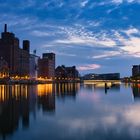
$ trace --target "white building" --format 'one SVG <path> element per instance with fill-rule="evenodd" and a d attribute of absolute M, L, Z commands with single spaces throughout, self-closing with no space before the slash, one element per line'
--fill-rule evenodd
<path fill-rule="evenodd" d="M 34 54 L 30 54 L 30 78 L 33 79 L 37 79 L 38 75 L 38 61 L 39 57 Z"/>

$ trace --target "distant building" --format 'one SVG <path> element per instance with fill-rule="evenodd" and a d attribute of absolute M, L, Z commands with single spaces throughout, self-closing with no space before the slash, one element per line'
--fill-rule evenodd
<path fill-rule="evenodd" d="M 43 53 L 42 58 L 38 60 L 38 69 L 39 67 L 38 72 L 38 77 L 45 78 L 50 78 L 54 79 L 55 75 L 55 54 L 53 53 Z"/>
<path fill-rule="evenodd" d="M 37 79 L 38 75 L 38 63 L 39 57 L 34 54 L 30 54 L 30 78 L 33 79 Z"/>
<path fill-rule="evenodd" d="M 1 56 L 0 61 L 0 78 L 5 78 L 9 77 L 9 69 L 8 64 Z"/>
<path fill-rule="evenodd" d="M 62 79 L 66 78 L 73 79 L 73 80 L 79 77 L 79 73 L 75 66 L 69 67 L 65 67 L 63 64 L 62 66 L 58 66 L 55 70 L 55 75 L 57 79 Z"/>
<path fill-rule="evenodd" d="M 140 65 L 133 65 L 132 70 L 132 75 L 133 77 L 136 76 L 140 75 Z"/>
<path fill-rule="evenodd" d="M 55 77 L 58 79 L 67 78 L 67 74 L 66 69 L 64 65 L 60 66 L 58 66 L 55 70 Z"/>
<path fill-rule="evenodd" d="M 83 80 L 120 80 L 120 73 L 114 73 L 100 74 L 91 74 L 93 73 L 89 74 L 83 76 Z"/>
<path fill-rule="evenodd" d="M 0 57 L 2 57 L 7 63 L 9 68 L 9 72 L 10 76 L 29 76 L 29 58 L 30 44 L 28 40 L 24 40 L 23 43 L 23 48 L 22 50 L 19 46 L 19 40 L 16 36 L 15 38 L 15 34 L 7 31 L 7 24 L 5 24 L 4 28 L 4 32 L 2 32 L 0 40 Z"/>
<path fill-rule="evenodd" d="M 79 77 L 79 73 L 77 69 L 76 70 L 76 66 L 71 66 L 73 67 L 66 67 L 67 77 L 70 78 L 74 79 Z"/>

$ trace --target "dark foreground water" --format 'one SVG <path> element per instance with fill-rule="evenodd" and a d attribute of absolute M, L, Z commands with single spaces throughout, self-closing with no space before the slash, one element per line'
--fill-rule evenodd
<path fill-rule="evenodd" d="M 54 85 L 50 84 L 44 85 L 35 85 L 31 86 L 23 85 L 14 85 L 12 86 L 0 85 L 0 140 L 56 140 L 119 140 L 140 139 L 140 84 L 136 85 L 114 85 L 106 91 L 102 83 L 97 85 L 64 84 L 60 84 Z"/>

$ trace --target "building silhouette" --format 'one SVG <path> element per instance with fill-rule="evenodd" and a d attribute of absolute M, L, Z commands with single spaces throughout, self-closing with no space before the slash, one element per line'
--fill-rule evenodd
<path fill-rule="evenodd" d="M 43 53 L 42 56 L 43 57 L 38 60 L 38 77 L 45 78 L 50 78 L 54 79 L 55 75 L 55 54 L 53 53 Z"/>
<path fill-rule="evenodd" d="M 132 76 L 134 77 L 140 75 L 140 65 L 133 65 L 132 70 Z"/>
<path fill-rule="evenodd" d="M 24 40 L 23 43 L 23 48 L 22 50 L 19 46 L 19 40 L 16 36 L 15 38 L 15 34 L 7 31 L 7 24 L 5 24 L 4 28 L 4 32 L 1 33 L 0 44 L 0 57 L 1 57 L 8 63 L 9 73 L 10 76 L 29 76 L 29 59 L 30 53 L 29 55 L 30 48 L 30 44 L 28 40 Z"/>
<path fill-rule="evenodd" d="M 48 78 L 54 79 L 55 77 L 55 54 L 53 53 L 44 53 L 42 54 L 42 58 L 39 58 L 36 54 L 36 50 L 34 54 L 30 54 L 30 41 L 28 40 L 23 40 L 22 47 L 21 49 L 20 46 L 19 40 L 16 36 L 15 38 L 15 34 L 11 32 L 8 32 L 7 28 L 7 24 L 4 25 L 4 30 L 1 34 L 0 43 L 0 58 L 4 58 L 3 59 L 7 64 L 7 68 L 8 72 L 7 72 L 9 77 L 15 77 L 26 78 L 37 79 L 37 77 Z"/>
<path fill-rule="evenodd" d="M 66 68 L 63 64 L 62 66 L 58 66 L 55 70 L 55 75 L 58 80 L 61 80 L 66 78 L 69 79 L 74 80 L 79 77 L 79 73 L 75 66 L 67 67 Z"/>
<path fill-rule="evenodd" d="M 18 74 L 19 74 L 20 62 L 19 60 L 20 56 L 19 40 L 13 33 L 7 31 L 7 24 L 5 24 L 4 28 L 4 32 L 1 33 L 0 46 L 0 56 L 4 58 L 3 59 L 8 63 L 9 68 L 10 76 L 14 76 Z"/>
<path fill-rule="evenodd" d="M 20 49 L 20 68 L 19 66 L 20 71 L 19 75 L 25 77 L 26 76 L 30 76 L 30 44 L 29 40 L 23 40 L 23 49 Z"/>
<path fill-rule="evenodd" d="M 5 78 L 9 77 L 9 71 L 8 64 L 1 56 L 0 61 L 0 78 Z"/>
<path fill-rule="evenodd" d="M 38 75 L 38 63 L 39 57 L 35 54 L 30 54 L 30 78 L 33 79 L 37 79 Z"/>
<path fill-rule="evenodd" d="M 91 74 L 87 74 L 83 76 L 83 80 L 120 80 L 120 73 L 111 73 L 103 74 L 99 74 L 89 73 Z"/>

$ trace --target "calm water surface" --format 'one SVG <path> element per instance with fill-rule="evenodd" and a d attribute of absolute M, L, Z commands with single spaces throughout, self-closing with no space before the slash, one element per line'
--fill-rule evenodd
<path fill-rule="evenodd" d="M 6 85 L 0 85 L 0 140 L 94 140 L 101 140 L 140 139 L 140 84 L 134 85 L 127 85 L 123 84 L 119 85 L 115 85 L 106 91 L 105 90 L 102 83 L 97 85 L 71 84 L 58 84 L 54 85 L 50 84 L 42 85 L 34 85 L 30 86 L 24 85 L 14 85 L 10 86 Z"/>

